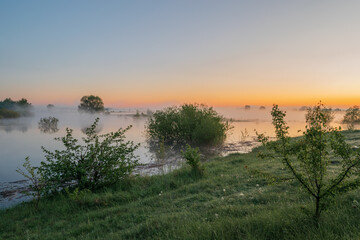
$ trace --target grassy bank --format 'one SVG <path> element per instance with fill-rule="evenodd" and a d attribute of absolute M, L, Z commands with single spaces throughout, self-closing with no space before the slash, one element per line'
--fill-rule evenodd
<path fill-rule="evenodd" d="M 315 226 L 312 220 L 313 203 L 308 195 L 301 191 L 298 184 L 293 182 L 285 182 L 274 185 L 268 183 L 260 177 L 253 175 L 253 170 L 259 169 L 279 175 L 284 171 L 278 161 L 264 161 L 257 158 L 258 148 L 248 154 L 238 154 L 212 159 L 204 164 L 206 171 L 204 176 L 200 178 L 192 174 L 189 168 L 185 167 L 168 174 L 159 176 L 133 178 L 121 185 L 94 193 L 82 193 L 59 196 L 43 200 L 38 211 L 35 211 L 31 203 L 24 203 L 11 209 L 0 211 L 0 239 L 360 239 L 360 191 L 354 191 L 333 200 L 334 204 L 321 216 L 319 228 Z M 360 131 L 344 132 L 350 144 L 360 145 Z"/>

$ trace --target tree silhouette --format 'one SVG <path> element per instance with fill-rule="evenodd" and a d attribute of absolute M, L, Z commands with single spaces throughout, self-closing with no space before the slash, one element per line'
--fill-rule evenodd
<path fill-rule="evenodd" d="M 104 104 L 101 98 L 97 96 L 91 95 L 89 96 L 83 96 L 81 99 L 80 105 L 78 106 L 78 110 L 82 112 L 87 112 L 91 113 L 102 112 L 104 111 Z"/>

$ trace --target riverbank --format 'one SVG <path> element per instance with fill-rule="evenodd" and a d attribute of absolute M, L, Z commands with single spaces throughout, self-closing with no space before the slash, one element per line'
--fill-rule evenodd
<path fill-rule="evenodd" d="M 167 151 L 166 155 L 163 159 L 159 159 L 150 162 L 146 164 L 142 164 L 136 167 L 134 171 L 134 175 L 146 176 L 150 176 L 154 175 L 165 174 L 175 169 L 180 168 L 184 161 L 180 155 L 179 151 Z M 11 182 L 0 182 L 0 209 L 12 207 L 24 201 L 29 201 L 31 198 L 25 194 L 29 189 L 29 182 L 25 179 Z M 227 143 L 220 147 L 213 148 L 207 149 L 205 159 L 215 155 L 226 156 L 233 153 L 246 153 L 250 152 L 255 147 L 259 146 L 261 144 L 259 142 L 254 140 L 248 141 L 243 141 Z"/>
<path fill-rule="evenodd" d="M 260 148 L 256 148 L 253 152 L 245 154 L 232 154 L 226 157 L 216 157 L 204 163 L 205 173 L 201 178 L 192 174 L 190 169 L 186 166 L 164 175 L 135 177 L 117 186 L 94 193 L 75 193 L 42 200 L 38 211 L 34 210 L 32 203 L 23 203 L 11 209 L 0 211 L 0 239 L 360 239 L 360 224 L 358 220 L 360 216 L 360 191 L 354 191 L 335 199 L 333 204 L 321 217 L 319 227 L 315 226 L 311 217 L 313 206 L 310 197 L 299 189 L 299 185 L 294 182 L 285 182 L 273 185 L 267 182 L 259 176 L 254 175 L 254 171 L 260 169 L 280 176 L 284 171 L 280 162 L 262 160 L 256 157 Z M 360 131 L 344 132 L 350 144 L 358 146 L 360 142 Z"/>

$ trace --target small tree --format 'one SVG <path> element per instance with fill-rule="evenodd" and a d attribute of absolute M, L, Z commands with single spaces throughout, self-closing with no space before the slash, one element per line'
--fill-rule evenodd
<path fill-rule="evenodd" d="M 347 109 L 342 122 L 348 124 L 348 127 L 351 131 L 354 127 L 354 124 L 360 123 L 360 111 L 359 106 L 354 106 Z"/>
<path fill-rule="evenodd" d="M 183 158 L 185 158 L 187 164 L 192 167 L 192 170 L 197 174 L 202 175 L 204 170 L 202 166 L 200 164 L 201 157 L 199 148 L 193 148 L 189 145 L 187 143 L 185 151 L 181 151 Z"/>
<path fill-rule="evenodd" d="M 131 126 L 125 129 L 120 129 L 115 132 L 99 135 L 95 131 L 99 118 L 97 118 L 92 126 L 86 130 L 86 137 L 82 138 L 84 145 L 79 144 L 77 139 L 72 136 L 73 129 L 66 129 L 67 135 L 64 137 L 54 139 L 63 142 L 65 149 L 53 152 L 48 150 L 43 147 L 42 148 L 45 153 L 46 162 L 42 162 L 39 171 L 47 186 L 47 191 L 53 192 L 67 186 L 77 187 L 80 189 L 94 189 L 106 185 L 113 184 L 123 179 L 131 174 L 138 162 L 138 158 L 134 156 L 134 152 L 139 146 L 130 141 L 125 141 L 125 133 Z"/>
<path fill-rule="evenodd" d="M 83 96 L 81 99 L 80 105 L 78 106 L 78 110 L 82 112 L 94 113 L 99 112 L 103 112 L 104 110 L 104 104 L 101 98 L 97 96 L 91 95 L 87 96 Z"/>
<path fill-rule="evenodd" d="M 35 209 L 38 209 L 39 204 L 41 196 L 43 195 L 45 187 L 45 183 L 43 178 L 42 178 L 38 172 L 38 168 L 33 166 L 31 166 L 30 162 L 29 157 L 26 157 L 23 165 L 24 171 L 23 170 L 18 168 L 16 171 L 22 175 L 24 177 L 30 182 L 29 186 L 29 190 L 25 191 L 25 194 L 34 198 L 34 203 Z"/>
<path fill-rule="evenodd" d="M 322 122 L 328 127 L 330 123 L 334 120 L 335 114 L 332 110 L 331 108 L 327 108 L 323 107 L 322 103 L 320 102 L 318 105 L 313 108 L 309 107 L 305 116 L 306 121 L 309 127 L 314 124 L 320 123 L 320 119 L 318 119 L 320 116 Z"/>
<path fill-rule="evenodd" d="M 267 137 L 262 134 L 258 135 L 259 139 L 271 153 L 262 156 L 279 157 L 288 171 L 301 185 L 310 196 L 314 199 L 315 207 L 314 220 L 318 222 L 321 212 L 325 206 L 326 200 L 330 197 L 357 187 L 360 185 L 360 177 L 352 175 L 360 164 L 360 156 L 352 151 L 351 146 L 346 143 L 344 138 L 337 128 L 333 128 L 329 126 L 329 116 L 321 103 L 309 110 L 306 118 L 307 124 L 306 129 L 303 133 L 303 137 L 298 139 L 290 139 L 287 124 L 284 119 L 286 114 L 274 105 L 271 112 L 276 135 L 277 141 L 269 142 Z M 335 173 L 329 172 L 330 158 L 332 157 L 338 159 L 341 163 L 341 167 L 331 169 Z"/>

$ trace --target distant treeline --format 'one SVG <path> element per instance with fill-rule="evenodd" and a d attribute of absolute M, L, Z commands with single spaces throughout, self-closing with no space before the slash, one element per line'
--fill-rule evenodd
<path fill-rule="evenodd" d="M 26 116 L 31 115 L 31 111 L 32 107 L 31 103 L 28 102 L 27 99 L 23 98 L 21 100 L 15 101 L 14 101 L 10 98 L 6 98 L 5 100 L 1 101 L 0 102 L 0 119 L 3 118 L 16 118 L 22 116 Z"/>

